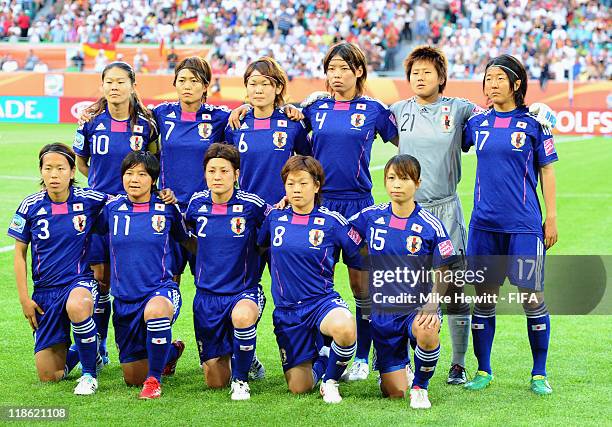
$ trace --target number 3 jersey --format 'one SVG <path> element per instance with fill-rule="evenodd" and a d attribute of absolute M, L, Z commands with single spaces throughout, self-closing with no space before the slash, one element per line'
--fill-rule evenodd
<path fill-rule="evenodd" d="M 256 247 L 257 231 L 264 219 L 269 206 L 257 195 L 239 190 L 235 190 L 230 200 L 223 204 L 214 203 L 209 190 L 193 194 L 186 212 L 187 222 L 194 227 L 198 242 L 195 273 L 195 284 L 198 289 L 207 293 L 221 295 L 234 295 L 244 290 L 258 285 L 260 280 L 260 257 Z"/>
<path fill-rule="evenodd" d="M 474 206 L 469 227 L 492 232 L 517 233 L 542 233 L 542 215 L 537 193 L 538 174 L 541 167 L 558 160 L 552 135 L 549 130 L 544 130 L 534 117 L 529 114 L 527 108 L 518 108 L 509 112 L 498 112 L 493 109 L 475 115 L 469 119 L 465 127 L 463 150 L 468 151 L 473 144 L 477 157 L 477 167 L 474 191 Z"/>
<path fill-rule="evenodd" d="M 258 239 L 259 246 L 270 247 L 270 272 L 272 280 L 272 295 L 276 307 L 294 308 L 334 292 L 333 284 L 334 270 L 341 249 L 356 265 L 360 264 L 359 246 L 362 240 L 357 231 L 351 228 L 345 218 L 336 212 L 330 211 L 324 207 L 316 207 L 309 215 L 296 214 L 291 208 L 282 210 L 272 209 L 261 227 Z"/>
<path fill-rule="evenodd" d="M 144 116 L 140 115 L 136 124 L 132 125 L 131 120 L 118 121 L 113 119 L 107 109 L 106 110 L 77 129 L 73 144 L 73 149 L 78 156 L 90 160 L 89 165 L 88 184 L 92 189 L 113 195 L 125 193 L 122 182 L 121 171 L 121 164 L 124 158 L 132 151 L 146 151 L 150 143 L 157 140 L 157 130 L 154 123 L 149 122 Z"/>
<path fill-rule="evenodd" d="M 124 301 L 137 301 L 171 282 L 174 274 L 172 270 L 174 241 L 181 242 L 190 237 L 177 205 L 166 205 L 156 195 L 152 195 L 150 201 L 145 203 L 132 203 L 125 194 L 113 198 L 107 203 L 99 217 L 96 227 L 98 233 L 104 234 L 108 233 L 109 239 L 111 279 L 111 291 L 113 296 Z"/>
<path fill-rule="evenodd" d="M 98 216 L 106 201 L 106 195 L 93 190 L 71 187 L 67 202 L 59 203 L 52 202 L 45 190 L 26 197 L 20 205 L 12 220 L 8 230 L 8 235 L 22 242 L 31 244 L 31 268 L 34 287 L 40 289 L 65 286 L 82 277 L 93 277 L 87 261 L 86 251 L 89 245 L 90 234 Z"/>

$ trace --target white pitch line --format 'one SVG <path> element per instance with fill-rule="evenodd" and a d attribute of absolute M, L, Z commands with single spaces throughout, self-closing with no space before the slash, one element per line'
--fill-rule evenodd
<path fill-rule="evenodd" d="M 0 247 L 0 253 L 3 253 L 8 252 L 14 249 L 14 246 L 12 245 L 10 246 L 8 246 Z"/>
<path fill-rule="evenodd" d="M 0 175 L 0 179 L 17 180 L 34 181 L 38 181 L 40 178 L 29 176 L 22 176 L 4 175 Z"/>

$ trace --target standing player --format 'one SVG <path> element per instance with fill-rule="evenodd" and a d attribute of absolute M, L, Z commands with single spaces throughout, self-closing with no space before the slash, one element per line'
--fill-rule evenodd
<path fill-rule="evenodd" d="M 310 154 L 310 147 L 307 140 L 307 131 L 303 123 L 289 120 L 281 108 L 285 103 L 286 90 L 288 83 L 286 74 L 273 58 L 263 57 L 248 65 L 243 78 L 249 102 L 253 107 L 241 121 L 240 127 L 233 131 L 229 125 L 225 131 L 227 142 L 236 146 L 240 153 L 241 168 L 239 182 L 240 188 L 256 194 L 270 204 L 278 203 L 285 194 L 280 172 L 283 166 L 293 153 Z"/>
<path fill-rule="evenodd" d="M 320 190 L 324 184 L 324 173 L 320 163 L 311 157 L 297 155 L 290 158 L 283 168 L 281 173 L 290 207 L 282 210 L 272 210 L 262 226 L 258 240 L 261 247 L 270 247 L 270 270 L 272 278 L 272 294 L 275 305 L 273 316 L 276 337 L 289 390 L 293 393 L 303 393 L 312 389 L 324 373 L 320 388 L 325 403 L 339 403 L 342 399 L 338 390 L 338 381 L 354 353 L 356 336 L 355 323 L 347 305 L 333 288 L 334 268 L 338 258 L 338 252 L 342 249 L 350 260 L 359 259 L 359 235 L 349 227 L 347 221 L 340 215 L 320 205 Z M 326 356 L 320 355 L 316 343 L 319 333 L 333 339 L 328 361 Z"/>
<path fill-rule="evenodd" d="M 97 293 L 97 284 L 85 258 L 92 227 L 106 200 L 104 193 L 73 187 L 76 169 L 74 152 L 67 146 L 58 143 L 44 146 L 39 153 L 39 167 L 42 178 L 43 190 L 24 199 L 12 220 L 7 234 L 15 239 L 14 268 L 19 296 L 24 314 L 34 332 L 36 366 L 40 381 L 57 381 L 63 378 L 67 372 L 67 355 L 71 325 L 83 373 L 74 391 L 78 395 L 94 394 L 98 386 L 96 377 L 97 329 L 92 317 Z M 26 258 L 30 242 L 32 246 L 32 271 L 34 290 L 31 299 L 28 294 Z"/>
<path fill-rule="evenodd" d="M 483 92 L 492 102 L 493 108 L 470 118 L 464 130 L 464 151 L 474 145 L 477 156 L 477 168 L 474 195 L 474 207 L 470 223 L 467 253 L 470 257 L 478 256 L 479 260 L 473 267 L 479 269 L 487 267 L 486 285 L 477 285 L 476 290 L 479 295 L 497 295 L 500 287 L 506 278 L 529 298 L 523 305 L 527 318 L 527 330 L 533 358 L 531 390 L 538 395 L 552 394 L 552 390 L 546 378 L 546 363 L 550 334 L 550 322 L 548 310 L 544 300 L 543 283 L 545 251 L 557 242 L 556 207 L 556 182 L 552 163 L 558 160 L 551 132 L 540 125 L 528 111 L 524 102 L 527 90 L 527 74 L 522 64 L 512 56 L 502 55 L 490 61 L 487 65 L 483 82 Z M 495 330 L 495 304 L 475 304 L 472 321 L 474 351 L 478 361 L 478 371 L 473 379 L 464 386 L 471 390 L 483 390 L 493 379 L 490 357 Z M 537 194 L 538 175 L 540 177 L 546 215 L 542 226 L 542 213 Z M 506 255 L 503 261 L 486 259 L 483 263 L 481 257 Z"/>
<path fill-rule="evenodd" d="M 105 67 L 102 73 L 102 88 L 103 96 L 87 110 L 88 122 L 79 127 L 75 136 L 73 147 L 77 155 L 77 166 L 80 172 L 88 178 L 88 184 L 92 189 L 112 195 L 124 193 L 121 183 L 121 163 L 127 154 L 133 151 L 145 151 L 149 145 L 157 140 L 157 128 L 151 114 L 141 102 L 135 88 L 135 74 L 131 66 L 124 62 L 113 62 Z M 108 251 L 108 242 L 105 236 L 94 235 L 92 239 L 89 262 L 100 285 L 98 303 L 94 317 L 101 338 L 100 351 L 106 365 L 108 359 L 106 341 L 111 310 L 109 290 Z"/>
<path fill-rule="evenodd" d="M 430 379 L 433 375 L 440 353 L 439 333 L 441 320 L 438 311 L 438 304 L 434 302 L 423 304 L 420 299 L 430 293 L 444 295 L 447 287 L 438 273 L 445 271 L 455 260 L 453 245 L 445 228 L 437 218 L 414 201 L 415 193 L 421 182 L 420 176 L 421 170 L 419 162 L 411 155 L 396 155 L 387 162 L 384 171 L 385 188 L 392 202 L 368 207 L 348 220 L 368 244 L 369 258 L 379 271 L 395 271 L 397 267 L 408 268 L 415 272 L 434 270 L 434 288 L 430 279 L 419 279 L 419 283 L 411 283 L 407 286 L 397 283 L 389 283 L 377 288 L 390 296 L 400 295 L 399 291 L 388 287 L 400 287 L 403 293 L 413 295 L 416 302 L 412 304 L 388 304 L 377 298 L 373 298 L 376 304 L 371 317 L 372 334 L 377 358 L 377 365 L 381 375 L 381 391 L 388 397 L 403 398 L 408 387 L 406 368 L 409 361 L 408 340 L 416 341 L 415 358 L 415 375 L 410 392 L 411 408 L 426 409 L 431 407 L 427 390 Z"/>
<path fill-rule="evenodd" d="M 423 46 L 413 50 L 404 62 L 406 77 L 415 96 L 395 103 L 390 107 L 397 120 L 399 135 L 399 153 L 413 155 L 423 166 L 423 183 L 417 190 L 415 198 L 420 206 L 432 212 L 445 226 L 459 256 L 453 269 L 463 268 L 467 237 L 461 204 L 456 192 L 457 186 L 461 178 L 461 154 L 462 130 L 469 117 L 481 108 L 468 100 L 441 96 L 447 84 L 447 61 L 441 50 L 433 47 Z M 448 291 L 452 302 L 447 305 L 448 323 L 453 349 L 452 361 L 447 380 L 447 384 L 462 384 L 466 383 L 465 360 L 469 337 L 470 321 L 470 308 L 468 303 L 456 303 L 456 297 L 463 293 L 462 288 L 451 284 Z M 547 114 L 550 110 L 542 104 L 533 104 L 532 109 L 544 126 L 554 126 L 554 118 Z"/>
<path fill-rule="evenodd" d="M 153 154 L 146 152 L 132 152 L 126 156 L 121 165 L 121 175 L 126 195 L 119 195 L 109 201 L 103 210 L 98 221 L 97 231 L 109 235 L 111 274 L 111 290 L 113 297 L 113 325 L 125 382 L 129 385 L 144 385 L 139 397 L 143 399 L 153 399 L 161 396 L 161 377 L 166 364 L 174 367 L 183 350 L 172 343 L 171 326 L 178 316 L 181 305 L 181 296 L 177 285 L 173 280 L 172 241 L 185 242 L 189 237 L 180 212 L 175 205 L 167 205 L 154 193 L 156 181 L 159 175 L 159 163 Z"/>
<path fill-rule="evenodd" d="M 326 86 L 333 97 L 317 100 L 303 109 L 306 124 L 312 131 L 311 141 L 313 155 L 322 165 L 327 179 L 322 191 L 323 205 L 331 211 L 337 211 L 345 217 L 350 217 L 364 208 L 373 204 L 372 183 L 369 168 L 372 146 L 377 134 L 385 141 L 397 142 L 397 129 L 393 115 L 386 106 L 378 100 L 363 96 L 367 75 L 367 65 L 365 56 L 356 44 L 342 42 L 330 47 L 324 60 L 323 67 L 326 74 Z M 370 301 L 366 282 L 357 268 L 349 268 L 349 280 L 356 304 L 357 346 L 354 363 L 343 378 L 349 380 L 365 380 L 370 372 L 368 362 L 371 343 L 369 320 Z M 347 264 L 347 259 L 343 254 L 343 261 Z"/>
<path fill-rule="evenodd" d="M 260 258 L 256 248 L 257 229 L 264 220 L 267 206 L 261 198 L 254 194 L 234 189 L 240 174 L 240 155 L 237 149 L 230 145 L 215 143 L 210 146 L 204 158 L 204 167 L 208 190 L 195 193 L 189 203 L 186 214 L 187 221 L 196 229 L 198 244 L 195 273 L 196 294 L 193 305 L 195 335 L 207 385 L 212 388 L 226 387 L 231 380 L 231 400 L 250 400 L 248 376 L 256 348 L 257 325 L 265 304 L 265 299 L 260 283 Z"/>

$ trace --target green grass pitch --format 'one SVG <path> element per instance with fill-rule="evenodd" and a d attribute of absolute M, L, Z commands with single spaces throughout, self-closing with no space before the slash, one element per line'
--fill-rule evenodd
<path fill-rule="evenodd" d="M 492 361 L 496 379 L 490 388 L 480 393 L 468 392 L 445 384 L 451 349 L 447 326 L 442 326 L 442 357 L 430 387 L 431 410 L 419 413 L 410 409 L 407 401 L 381 400 L 375 373 L 365 382 L 340 386 L 344 401 L 339 405 L 325 406 L 317 392 L 296 398 L 287 392 L 271 324 L 272 303 L 271 297 L 258 330 L 258 354 L 268 371 L 266 380 L 252 383 L 252 400 L 245 402 L 230 402 L 228 390 L 207 390 L 199 367 L 191 315 L 191 304 L 194 293 L 191 277 L 183 277 L 183 310 L 174 328 L 174 336 L 186 340 L 187 348 L 174 377 L 165 380 L 162 399 L 154 401 L 138 401 L 138 388 L 129 388 L 124 385 L 114 346 L 109 345 L 112 363 L 99 375 L 100 391 L 93 397 L 78 397 L 71 394 L 78 374 L 74 371 L 68 380 L 55 384 L 39 384 L 35 371 L 30 330 L 17 299 L 12 270 L 12 240 L 3 232 L 0 236 L 0 335 L 0 405 L 63 406 L 69 409 L 69 423 L 75 425 L 107 424 L 112 425 L 318 425 L 399 425 L 422 424 L 453 425 L 551 425 L 572 424 L 597 425 L 609 423 L 612 418 L 610 397 L 612 372 L 609 355 L 612 316 L 553 316 L 548 368 L 554 395 L 542 399 L 532 395 L 528 387 L 531 359 L 524 316 L 499 316 Z M 561 159 L 557 166 L 559 242 L 549 254 L 612 254 L 612 244 L 607 234 L 612 228 L 611 194 L 608 182 L 612 153 L 607 138 L 559 138 L 557 148 Z M 7 227 L 16 207 L 25 196 L 37 190 L 37 152 L 44 143 L 60 141 L 71 144 L 75 129 L 73 125 L 20 125 L 2 123 L 0 127 L 0 225 Z M 463 156 L 463 179 L 459 188 L 467 223 L 471 210 L 476 156 Z M 381 167 L 394 152 L 394 147 L 376 142 L 374 149 L 372 167 L 377 201 L 385 200 Z M 349 303 L 353 303 L 344 266 L 338 266 L 335 285 Z M 473 375 L 476 365 L 471 346 L 468 352 L 468 371 Z M 548 294 L 556 292 L 552 285 L 546 288 Z M 263 283 L 269 294 L 269 277 Z"/>

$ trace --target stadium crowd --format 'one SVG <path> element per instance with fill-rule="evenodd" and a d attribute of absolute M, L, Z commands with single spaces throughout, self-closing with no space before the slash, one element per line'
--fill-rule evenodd
<path fill-rule="evenodd" d="M 0 14 L 0 38 L 9 41 L 92 43 L 100 42 L 157 43 L 163 38 L 168 45 L 190 45 L 203 43 L 212 45 L 210 61 L 216 73 L 242 75 L 248 62 L 264 55 L 273 55 L 290 76 L 322 77 L 321 60 L 329 45 L 341 39 L 357 42 L 366 53 L 372 71 L 398 70 L 400 58 L 395 58 L 402 42 L 427 43 L 441 46 L 449 59 L 449 74 L 452 79 L 480 78 L 488 58 L 505 53 L 521 58 L 531 76 L 544 84 L 550 79 L 561 81 L 572 75 L 578 80 L 610 79 L 612 75 L 609 1 L 575 0 L 552 1 L 544 0 L 299 0 L 254 0 L 247 2 L 224 0 L 206 2 L 171 0 L 110 0 L 53 2 L 50 12 L 30 17 L 40 6 L 40 1 L 11 0 L 2 2 Z"/>

